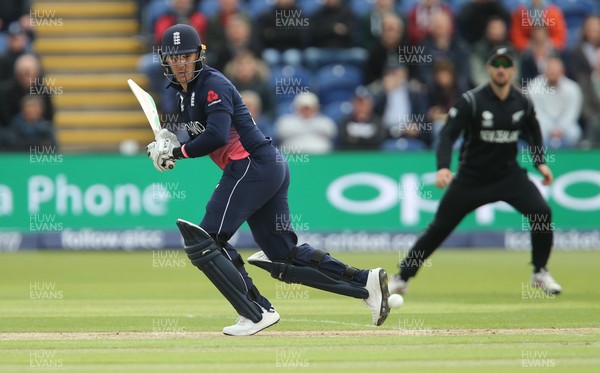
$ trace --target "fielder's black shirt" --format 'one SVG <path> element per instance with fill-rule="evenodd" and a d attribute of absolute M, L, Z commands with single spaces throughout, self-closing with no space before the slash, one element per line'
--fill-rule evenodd
<path fill-rule="evenodd" d="M 455 141 L 462 132 L 464 136 L 464 141 L 460 150 L 458 175 L 479 179 L 491 179 L 505 175 L 519 165 L 516 160 L 518 149 L 517 141 L 520 137 L 525 139 L 530 145 L 528 149 L 536 166 L 544 163 L 544 152 L 541 133 L 532 102 L 513 86 L 506 99 L 502 100 L 495 95 L 490 85 L 486 84 L 466 92 L 449 111 L 447 120 L 440 134 L 440 140 L 437 152 L 437 169 L 450 168 L 452 148 Z"/>

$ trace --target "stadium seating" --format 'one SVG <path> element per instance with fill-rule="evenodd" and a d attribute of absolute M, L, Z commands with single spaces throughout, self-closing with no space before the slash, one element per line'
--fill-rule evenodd
<path fill-rule="evenodd" d="M 278 103 L 291 102 L 297 94 L 307 91 L 311 86 L 312 81 L 310 72 L 306 69 L 300 66 L 284 65 L 271 68 L 270 85 L 275 93 L 276 99 Z"/>
<path fill-rule="evenodd" d="M 203 0 L 199 2 L 198 10 L 202 13 L 208 18 L 209 18 L 217 14 L 219 7 L 219 0 Z"/>
<path fill-rule="evenodd" d="M 144 144 L 152 140 L 152 132 L 148 130 L 147 121 L 127 86 L 126 81 L 130 77 L 143 87 L 148 87 L 148 80 L 145 75 L 135 74 L 137 63 L 144 46 L 140 40 L 130 37 L 139 32 L 136 3 L 132 1 L 114 2 L 38 2 L 33 5 L 34 11 L 42 12 L 49 9 L 61 15 L 63 26 L 42 25 L 36 26 L 36 37 L 32 49 L 41 56 L 42 65 L 46 73 L 46 85 L 58 93 L 53 96 L 58 141 L 63 151 L 117 150 L 123 140 L 134 140 Z"/>
<path fill-rule="evenodd" d="M 316 74 L 316 79 L 319 86 L 319 97 L 322 105 L 327 105 L 334 102 L 346 101 L 351 98 L 356 87 L 362 83 L 362 73 L 360 69 L 355 66 L 351 65 L 333 64 L 335 65 L 327 65 L 319 69 Z"/>
<path fill-rule="evenodd" d="M 349 4 L 352 10 L 356 17 L 362 17 L 369 13 L 372 8 L 375 1 L 373 0 L 350 0 Z"/>
<path fill-rule="evenodd" d="M 315 0 L 296 0 L 296 6 L 304 12 L 303 16 L 305 16 L 309 17 L 317 11 L 322 5 L 321 1 Z"/>
<path fill-rule="evenodd" d="M 351 114 L 352 110 L 352 104 L 347 101 L 337 101 L 330 103 L 323 107 L 321 111 L 325 115 L 329 117 L 338 125 L 340 125 L 342 120 L 346 117 Z"/>

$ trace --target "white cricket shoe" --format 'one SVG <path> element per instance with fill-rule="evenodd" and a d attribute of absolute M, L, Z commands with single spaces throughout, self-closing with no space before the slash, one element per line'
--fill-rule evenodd
<path fill-rule="evenodd" d="M 560 294 L 562 290 L 561 286 L 556 282 L 547 270 L 544 267 L 540 272 L 532 274 L 531 285 L 541 289 L 548 294 Z"/>
<path fill-rule="evenodd" d="M 389 280 L 388 286 L 390 294 L 398 294 L 403 295 L 407 293 L 408 291 L 408 281 L 405 281 L 401 279 L 399 274 L 394 274 Z"/>
<path fill-rule="evenodd" d="M 251 320 L 245 317 L 240 315 L 237 321 L 234 325 L 228 326 L 223 329 L 223 334 L 231 336 L 248 336 L 253 335 L 275 324 L 280 320 L 280 316 L 274 308 L 272 308 L 268 311 L 263 308 L 262 318 L 259 322 L 255 323 Z"/>
<path fill-rule="evenodd" d="M 385 270 L 381 268 L 375 268 L 377 269 L 370 270 L 365 288 L 368 290 L 369 296 L 368 298 L 364 300 L 366 306 L 372 311 L 372 321 L 374 325 L 378 326 L 382 325 L 388 316 L 390 311 L 390 308 L 388 302 L 389 295 L 387 274 Z"/>

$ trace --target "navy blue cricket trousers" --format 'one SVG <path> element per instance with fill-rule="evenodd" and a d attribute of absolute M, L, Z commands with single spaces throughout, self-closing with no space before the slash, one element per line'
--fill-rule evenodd
<path fill-rule="evenodd" d="M 243 223 L 247 221 L 255 241 L 270 260 L 277 261 L 285 261 L 293 248 L 297 246 L 298 238 L 291 226 L 280 222 L 291 222 L 288 201 L 288 189 L 290 182 L 290 173 L 287 161 L 277 148 L 269 144 L 256 149 L 252 155 L 244 159 L 230 162 L 225 168 L 222 176 L 206 207 L 206 214 L 199 225 L 213 237 L 226 256 L 235 263 L 241 263 L 239 254 L 228 242 Z M 341 276 L 347 265 L 328 255 L 323 258 L 320 267 L 325 273 Z M 310 256 L 315 250 L 311 245 L 304 244 L 299 246 L 293 261 L 294 265 L 308 265 Z M 359 286 L 365 286 L 369 270 L 361 270 L 354 277 L 352 282 Z M 254 283 L 242 265 L 237 268 L 244 279 L 248 290 L 252 289 Z M 260 295 L 257 302 L 266 310 L 272 306 L 269 301 Z"/>

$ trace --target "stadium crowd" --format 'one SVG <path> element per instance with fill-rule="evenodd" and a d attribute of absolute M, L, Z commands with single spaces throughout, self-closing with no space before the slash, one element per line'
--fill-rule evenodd
<path fill-rule="evenodd" d="M 438 131 L 444 124 L 447 111 L 464 91 L 486 81 L 486 60 L 492 50 L 499 45 L 509 45 L 518 57 L 516 86 L 529 95 L 535 104 L 546 146 L 558 148 L 600 148 L 600 0 L 228 0 L 137 0 L 143 37 L 148 41 L 148 53 L 140 59 L 139 70 L 149 75 L 154 93 L 160 97 L 162 113 L 177 113 L 173 90 L 165 90 L 166 81 L 156 55 L 163 31 L 175 23 L 188 23 L 198 31 L 207 49 L 207 64 L 221 70 L 238 87 L 261 129 L 279 145 L 299 147 L 305 152 L 322 153 L 338 150 L 370 150 L 399 151 L 435 148 Z M 52 127 L 52 102 L 43 94 L 32 100 L 27 94 L 35 84 L 42 84 L 39 59 L 30 52 L 32 35 L 23 20 L 28 4 L 20 10 L 2 5 L 0 16 L 0 147 L 17 143 L 21 140 L 55 142 Z M 28 3 L 16 0 L 0 0 L 0 3 Z"/>

